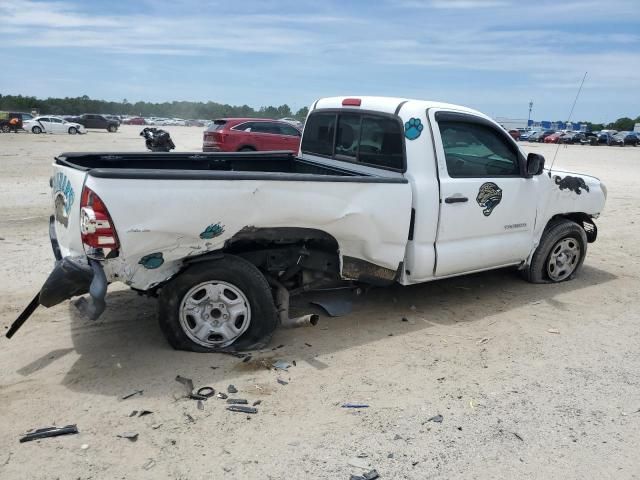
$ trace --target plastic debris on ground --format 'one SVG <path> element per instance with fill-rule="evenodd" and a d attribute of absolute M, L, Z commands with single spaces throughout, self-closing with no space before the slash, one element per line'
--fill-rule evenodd
<path fill-rule="evenodd" d="M 277 370 L 286 370 L 292 366 L 289 362 L 282 360 L 276 360 L 276 361 L 272 363 L 272 367 Z"/>
<path fill-rule="evenodd" d="M 132 442 L 133 442 L 137 441 L 138 437 L 139 434 L 135 432 L 127 432 L 117 435 L 118 438 L 124 438 L 129 440 Z"/>
<path fill-rule="evenodd" d="M 248 402 L 246 399 L 240 399 L 231 398 L 227 399 L 227 401 L 228 404 L 241 404 L 245 405 L 249 403 Z"/>
<path fill-rule="evenodd" d="M 79 432 L 76 425 L 68 425 L 63 427 L 46 427 L 35 430 L 27 433 L 22 437 L 20 438 L 19 442 L 24 443 L 30 441 L 53 437 L 58 436 L 72 434 L 78 434 Z"/>
<path fill-rule="evenodd" d="M 121 396 L 122 400 L 125 400 L 130 398 L 136 395 L 141 395 L 143 394 L 143 390 L 136 390 L 126 395 L 122 397 Z"/>
<path fill-rule="evenodd" d="M 365 408 L 369 408 L 369 405 L 367 404 L 351 403 L 345 403 L 340 407 L 345 408 L 349 408 L 358 409 Z"/>
<path fill-rule="evenodd" d="M 232 384 L 227 387 L 227 392 L 233 394 L 238 393 L 238 391 L 236 387 Z"/>
<path fill-rule="evenodd" d="M 427 421 L 439 423 L 442 423 L 443 421 L 443 416 L 439 414 L 429 418 Z"/>
<path fill-rule="evenodd" d="M 243 405 L 230 405 L 226 407 L 226 409 L 233 412 L 245 413 L 250 414 L 255 414 L 259 412 L 256 408 Z"/>
<path fill-rule="evenodd" d="M 374 469 L 368 472 L 361 475 L 352 475 L 350 476 L 350 480 L 375 480 L 379 478 L 380 478 L 378 472 Z"/>

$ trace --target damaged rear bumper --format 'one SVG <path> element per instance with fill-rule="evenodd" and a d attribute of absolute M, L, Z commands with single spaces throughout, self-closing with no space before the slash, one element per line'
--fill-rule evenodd
<path fill-rule="evenodd" d="M 68 257 L 62 257 L 60 251 L 54 229 L 50 227 L 50 237 L 56 261 L 54 268 L 38 293 L 12 324 L 6 335 L 10 339 L 39 306 L 51 307 L 73 297 L 90 293 L 89 299 L 82 297 L 75 302 L 75 306 L 79 309 L 81 313 L 90 319 L 95 320 L 102 314 L 106 307 L 105 298 L 108 282 L 101 263 L 92 259 Z"/>

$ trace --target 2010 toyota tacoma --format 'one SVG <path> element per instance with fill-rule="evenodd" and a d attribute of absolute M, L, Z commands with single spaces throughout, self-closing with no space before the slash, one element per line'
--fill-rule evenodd
<path fill-rule="evenodd" d="M 604 207 L 607 190 L 598 178 L 545 168 L 541 154 L 524 154 L 508 133 L 486 115 L 465 107 L 426 101 L 376 97 L 318 99 L 309 111 L 299 152 L 257 153 L 64 153 L 54 159 L 52 183 L 53 213 L 49 231 L 57 264 L 44 286 L 12 328 L 11 335 L 38 305 L 50 306 L 89 291 L 75 303 L 89 318 L 97 318 L 104 310 L 107 284 L 122 281 L 133 289 L 159 296 L 159 324 L 174 348 L 201 351 L 256 348 L 265 345 L 278 324 L 309 321 L 287 317 L 289 296 L 337 281 L 353 281 L 381 285 L 397 282 L 407 285 L 508 266 L 517 267 L 531 283 L 553 283 L 571 279 L 583 264 L 588 243 L 596 240 L 597 230 L 594 222 Z"/>

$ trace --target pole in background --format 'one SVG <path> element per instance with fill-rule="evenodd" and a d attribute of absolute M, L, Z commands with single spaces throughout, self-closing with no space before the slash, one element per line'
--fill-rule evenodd
<path fill-rule="evenodd" d="M 531 122 L 531 114 L 533 105 L 533 101 L 530 101 L 529 104 L 529 113 L 528 118 L 527 127 L 529 127 Z"/>

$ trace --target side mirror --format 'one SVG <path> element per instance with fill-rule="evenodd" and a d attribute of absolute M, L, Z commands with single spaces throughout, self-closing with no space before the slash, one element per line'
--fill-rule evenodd
<path fill-rule="evenodd" d="M 543 171 L 545 163 L 545 159 L 542 155 L 535 153 L 529 153 L 527 157 L 526 164 L 526 175 L 528 179 L 536 175 L 540 175 Z"/>

